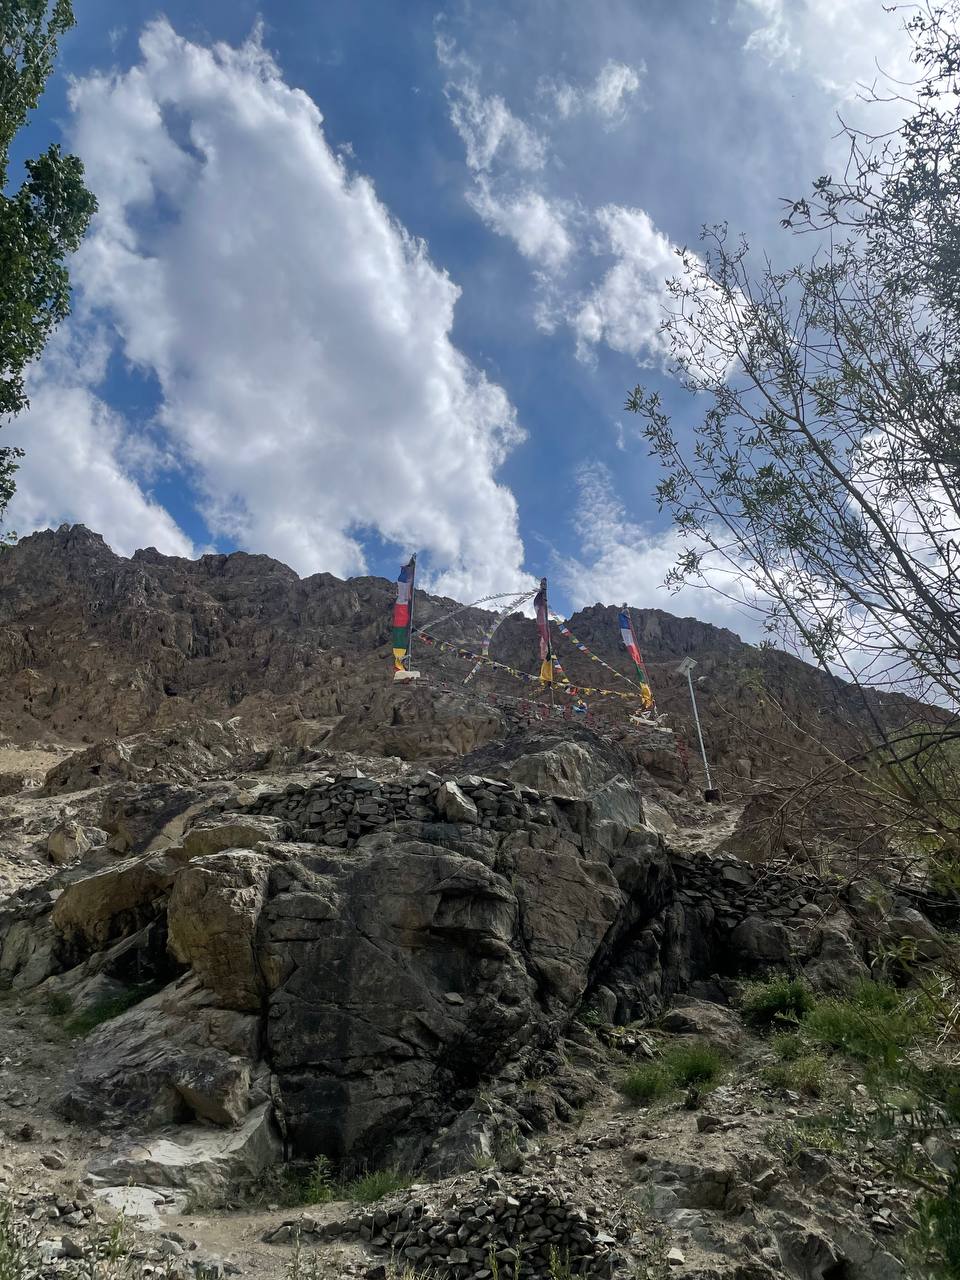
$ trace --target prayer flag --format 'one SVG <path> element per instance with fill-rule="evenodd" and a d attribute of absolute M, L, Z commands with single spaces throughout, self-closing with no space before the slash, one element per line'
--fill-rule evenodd
<path fill-rule="evenodd" d="M 397 595 L 393 610 L 393 629 L 392 642 L 394 662 L 396 671 L 405 670 L 410 644 L 410 639 L 416 558 L 415 554 L 407 564 L 401 568 L 397 583 Z"/>

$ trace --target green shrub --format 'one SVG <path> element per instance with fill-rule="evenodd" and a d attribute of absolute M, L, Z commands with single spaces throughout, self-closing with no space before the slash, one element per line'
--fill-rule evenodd
<path fill-rule="evenodd" d="M 771 1049 L 785 1062 L 793 1061 L 802 1056 L 806 1050 L 802 1037 L 796 1032 L 781 1032 L 771 1037 Z"/>
<path fill-rule="evenodd" d="M 696 1041 L 691 1043 L 678 1043 L 671 1046 L 663 1056 L 664 1066 L 673 1083 L 679 1087 L 702 1085 L 711 1085 L 719 1079 L 726 1065 L 726 1059 L 720 1051 L 708 1043 Z"/>
<path fill-rule="evenodd" d="M 328 1157 L 322 1155 L 316 1157 L 307 1175 L 300 1180 L 300 1189 L 301 1202 L 307 1204 L 316 1204 L 325 1202 L 334 1198 L 335 1182 L 333 1166 Z"/>
<path fill-rule="evenodd" d="M 897 1064 L 906 1048 L 929 1031 L 929 1018 L 925 1010 L 890 987 L 876 983 L 865 981 L 858 984 L 846 998 L 832 998 L 820 1001 L 804 1020 L 805 1035 L 817 1043 L 840 1051 L 875 1068 L 892 1068 Z"/>
<path fill-rule="evenodd" d="M 815 1053 L 807 1053 L 764 1069 L 763 1076 L 774 1087 L 786 1089 L 810 1097 L 821 1097 L 824 1091 L 828 1080 L 829 1064 L 823 1056 Z"/>
<path fill-rule="evenodd" d="M 792 978 L 785 974 L 779 974 L 765 980 L 750 981 L 744 984 L 740 1002 L 743 1015 L 747 1022 L 760 1029 L 766 1029 L 780 1024 L 800 1021 L 815 1005 L 814 996 L 808 985 L 801 978 Z"/>
<path fill-rule="evenodd" d="M 634 1069 L 623 1081 L 622 1092 L 632 1101 L 638 1104 L 648 1104 L 669 1093 L 673 1086 L 673 1082 L 664 1067 L 659 1064 L 644 1064 Z"/>

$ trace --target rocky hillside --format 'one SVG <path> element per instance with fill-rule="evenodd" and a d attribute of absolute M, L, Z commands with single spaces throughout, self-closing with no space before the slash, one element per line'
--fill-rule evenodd
<path fill-rule="evenodd" d="M 681 830 L 666 838 L 627 754 L 586 728 L 538 727 L 483 746 L 438 768 L 334 750 L 287 762 L 218 724 L 190 740 L 168 731 L 85 751 L 54 767 L 42 788 L 6 800 L 12 890 L 0 905 L 0 1170 L 20 1216 L 54 1224 L 37 1242 L 41 1275 L 82 1275 L 119 1246 L 109 1216 L 121 1209 L 146 1270 L 190 1280 L 209 1275 L 491 1278 L 491 1256 L 504 1280 L 678 1275 L 693 1280 L 905 1280 L 895 1236 L 910 1223 L 912 1193 L 863 1156 L 856 1172 L 816 1147 L 792 1164 L 790 1126 L 817 1109 L 774 1075 L 776 1058 L 735 1012 L 742 978 L 791 968 L 827 1000 L 869 975 L 872 958 L 905 936 L 930 955 L 942 955 L 960 918 L 956 903 L 905 885 L 880 909 L 870 892 L 685 849 Z M 621 1092 L 638 1070 L 683 1072 L 708 1061 L 724 1084 L 630 1102 Z M 866 1123 L 870 1106 L 853 1071 L 846 1084 Z M 392 1193 L 369 1211 L 339 1201 Z"/>
<path fill-rule="evenodd" d="M 364 748 L 390 723 L 447 721 L 451 733 L 395 733 L 377 746 L 400 756 L 458 754 L 503 731 L 500 717 L 474 699 L 404 712 L 390 687 L 389 619 L 395 584 L 375 577 L 340 581 L 324 573 L 301 580 L 291 569 L 266 557 L 238 553 L 183 560 L 145 549 L 126 560 L 81 525 L 31 535 L 0 557 L 0 726 L 13 743 L 83 744 L 203 717 L 230 718 L 260 744 L 317 745 L 340 726 L 338 744 Z M 686 682 L 674 672 L 680 658 L 694 656 L 707 745 L 722 784 L 729 788 L 817 767 L 819 742 L 852 743 L 871 720 L 858 694 L 786 653 L 745 644 L 730 631 L 655 610 L 636 609 L 635 623 L 660 708 L 695 752 Z M 626 673 L 613 606 L 595 605 L 570 618 L 571 630 L 603 659 Z M 498 631 L 494 653 L 508 664 L 529 671 L 536 667 L 533 623 L 517 615 Z M 417 659 L 439 705 L 445 702 L 437 684 L 459 685 L 471 664 L 422 646 Z M 446 638 L 476 644 L 492 615 L 469 608 L 438 630 Z M 557 652 L 573 682 L 597 683 L 599 668 L 558 635 Z M 905 698 L 876 697 L 872 709 L 888 722 L 915 719 L 921 712 Z M 456 603 L 417 592 L 417 618 L 423 626 L 457 608 Z M 534 688 L 483 674 L 470 686 L 476 694 L 518 694 Z M 626 712 L 618 699 L 593 700 L 603 722 L 622 720 Z M 643 760 L 668 778 L 677 776 L 675 760 Z"/>
<path fill-rule="evenodd" d="M 817 753 L 793 718 L 813 717 L 834 744 L 863 723 L 864 708 L 808 666 L 699 622 L 636 611 L 658 698 L 682 732 L 686 686 L 669 673 L 682 655 L 696 656 L 709 745 L 729 795 L 708 805 L 673 753 L 630 734 L 614 706 L 589 723 L 543 716 L 545 698 L 519 709 L 493 676 L 464 691 L 465 660 L 425 648 L 419 685 L 394 686 L 387 642 L 391 582 L 298 576 L 268 559 L 235 554 L 182 562 L 147 550 L 125 561 L 85 529 L 34 535 L 0 558 L 0 710 L 7 739 L 0 771 L 0 1280 L 208 1280 L 234 1274 L 265 1280 L 666 1280 L 913 1280 L 917 1233 L 956 1159 L 950 1034 L 937 1035 L 913 979 L 918 962 L 945 993 L 959 968 L 960 898 L 915 874 L 839 880 L 833 870 L 729 853 L 744 806 L 762 803 L 786 774 L 816 767 Z M 573 631 L 608 662 L 619 663 L 613 611 L 597 605 L 572 620 Z M 518 615 L 498 632 L 499 657 L 530 670 L 533 626 Z M 877 1070 L 903 1060 L 926 1092 L 876 1095 Z M 861 1016 L 893 1037 L 873 1059 L 837 1022 Z M 491 616 L 467 609 L 451 633 L 470 648 Z M 596 668 L 573 649 L 563 662 L 572 680 L 595 679 Z M 786 1020 L 754 1018 L 749 991 L 763 991 Z M 417 595 L 418 616 L 428 623 L 456 605 Z M 905 700 L 876 700 L 874 714 L 917 716 Z"/>

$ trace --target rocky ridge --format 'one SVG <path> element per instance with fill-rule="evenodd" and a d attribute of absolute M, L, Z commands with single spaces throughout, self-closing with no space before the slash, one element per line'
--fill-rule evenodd
<path fill-rule="evenodd" d="M 315 746 L 329 736 L 330 747 L 405 756 L 460 755 L 504 735 L 504 710 L 462 696 L 451 700 L 436 686 L 428 708 L 415 699 L 405 708 L 389 695 L 388 625 L 395 584 L 375 577 L 342 581 L 323 573 L 301 580 L 287 567 L 260 555 L 207 555 L 194 562 L 143 549 L 129 559 L 115 555 L 98 535 L 78 525 L 28 536 L 0 559 L 0 723 L 13 741 L 79 745 L 208 718 L 231 719 L 261 745 Z M 779 650 L 745 645 L 733 632 L 652 609 L 635 609 L 633 617 L 660 707 L 692 742 L 686 682 L 674 672 L 680 658 L 695 656 L 706 743 L 722 784 L 737 791 L 817 764 L 816 741 L 854 740 L 871 718 L 855 691 Z M 605 661 L 627 673 L 613 607 L 595 605 L 571 617 L 570 628 Z M 496 655 L 513 666 L 530 671 L 536 645 L 532 622 L 518 616 L 507 620 L 497 633 Z M 439 630 L 448 639 L 476 645 L 493 618 L 490 612 L 465 608 Z M 430 680 L 460 685 L 468 666 L 434 649 L 418 655 Z M 571 680 L 592 684 L 599 669 L 559 636 L 556 649 Z M 900 696 L 877 695 L 870 711 L 893 723 L 927 714 Z M 458 609 L 456 602 L 417 592 L 416 611 L 423 626 Z M 680 776 L 676 759 L 641 752 L 638 761 L 670 781 Z M 483 673 L 473 687 L 492 696 L 521 693 L 525 688 Z M 613 698 L 601 710 L 615 724 L 624 711 Z"/>

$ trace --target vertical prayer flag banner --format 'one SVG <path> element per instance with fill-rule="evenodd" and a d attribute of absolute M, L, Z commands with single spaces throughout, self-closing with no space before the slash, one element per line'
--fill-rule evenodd
<path fill-rule="evenodd" d="M 400 671 L 405 670 L 410 644 L 410 637 L 416 558 L 414 554 L 408 563 L 401 568 L 397 584 L 397 595 L 393 611 L 393 629 L 392 642 L 395 670 Z"/>
<path fill-rule="evenodd" d="M 553 658 L 549 628 L 549 612 L 547 598 L 547 581 L 545 577 L 540 581 L 540 588 L 534 599 L 534 604 L 539 641 L 540 679 L 544 684 L 553 682 Z"/>
<path fill-rule="evenodd" d="M 635 666 L 637 678 L 641 688 L 641 696 L 645 709 L 653 706 L 653 699 L 642 658 L 635 636 L 630 616 L 625 603 L 619 614 L 619 625 L 622 642 Z"/>

